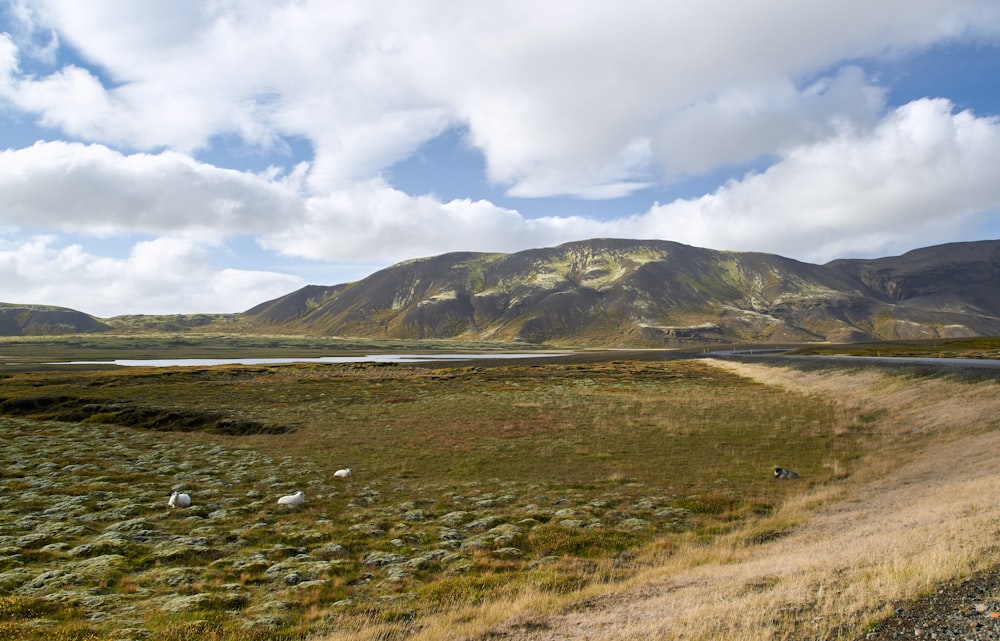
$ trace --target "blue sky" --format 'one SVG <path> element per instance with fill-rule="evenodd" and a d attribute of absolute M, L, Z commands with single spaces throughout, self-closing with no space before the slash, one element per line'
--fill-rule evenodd
<path fill-rule="evenodd" d="M 818 264 L 836 258 L 885 256 L 944 242 L 1000 237 L 1000 8 L 994 0 L 816 0 L 812 2 L 713 0 L 697 3 L 621 0 L 614 3 L 510 0 L 490 5 L 433 0 L 254 1 L 150 0 L 0 0 L 0 302 L 64 305 L 103 317 L 132 313 L 234 312 L 308 285 L 350 282 L 399 261 L 451 251 L 515 251 L 593 237 L 656 238 L 716 249 L 771 252 Z"/>

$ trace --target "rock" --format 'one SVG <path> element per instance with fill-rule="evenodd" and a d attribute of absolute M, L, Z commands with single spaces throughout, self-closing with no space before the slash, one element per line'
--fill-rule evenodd
<path fill-rule="evenodd" d="M 347 549 L 341 545 L 334 543 L 329 543 L 314 550 L 313 555 L 322 559 L 327 559 L 342 558 L 347 556 Z"/>
<path fill-rule="evenodd" d="M 112 578 L 128 569 L 130 565 L 128 560 L 124 556 L 116 554 L 105 554 L 74 563 L 68 565 L 69 570 L 80 573 L 94 580 L 95 582 Z"/>
<path fill-rule="evenodd" d="M 33 595 L 45 592 L 53 592 L 58 589 L 70 586 L 77 586 L 85 582 L 86 577 L 82 575 L 63 568 L 53 569 L 42 572 L 26 583 L 21 585 L 16 593 L 22 594 Z"/>
<path fill-rule="evenodd" d="M 381 567 L 390 565 L 403 563 L 407 561 L 407 557 L 402 554 L 385 553 L 377 551 L 373 551 L 366 555 L 362 561 L 362 565 L 366 566 Z"/>
<path fill-rule="evenodd" d="M 440 539 L 445 540 L 460 540 L 464 537 L 459 531 L 451 528 L 439 528 L 438 535 Z"/>
<path fill-rule="evenodd" d="M 462 541 L 460 548 L 463 552 L 474 553 L 472 552 L 486 551 L 492 549 L 492 539 L 485 536 L 475 536 Z"/>
<path fill-rule="evenodd" d="M 512 524 L 501 524 L 489 530 L 486 534 L 492 539 L 494 546 L 508 547 L 522 537 L 523 533 L 520 527 Z"/>
<path fill-rule="evenodd" d="M 128 539 L 122 537 L 117 533 L 110 533 L 109 536 L 101 536 L 96 538 L 90 543 L 85 543 L 77 546 L 67 551 L 67 556 L 75 558 L 82 558 L 91 557 L 109 554 L 114 554 L 126 556 L 133 555 L 140 546 L 136 543 Z"/>
<path fill-rule="evenodd" d="M 562 519 L 557 524 L 561 527 L 569 529 L 582 529 L 585 524 L 582 520 L 576 519 Z"/>
<path fill-rule="evenodd" d="M 157 544 L 152 551 L 152 557 L 160 562 L 175 563 L 185 561 L 192 561 L 208 559 L 212 550 L 206 545 L 191 545 L 183 543 L 173 542 L 168 541 Z"/>
<path fill-rule="evenodd" d="M 494 527 L 503 521 L 503 519 L 494 515 L 490 515 L 470 522 L 465 525 L 465 529 L 472 530 L 487 530 Z"/>
<path fill-rule="evenodd" d="M 617 524 L 616 529 L 623 531 L 640 531 L 646 529 L 649 525 L 648 521 L 640 518 L 633 517 L 633 518 L 626 519 Z"/>
<path fill-rule="evenodd" d="M 362 523 L 358 524 L 352 525 L 348 528 L 349 532 L 371 537 L 380 537 L 385 535 L 385 531 L 376 525 L 368 523 Z"/>
<path fill-rule="evenodd" d="M 105 532 L 114 532 L 128 534 L 130 539 L 136 541 L 147 542 L 162 535 L 155 529 L 154 524 L 145 518 L 135 518 L 111 524 L 105 528 Z"/>
<path fill-rule="evenodd" d="M 147 571 L 141 575 L 143 582 L 158 585 L 167 586 L 174 589 L 184 586 L 192 585 L 200 581 L 202 577 L 202 573 L 199 569 L 187 567 L 176 567 L 174 568 L 154 568 Z"/>
<path fill-rule="evenodd" d="M 195 610 L 210 609 L 213 603 L 213 598 L 209 594 L 199 593 L 198 594 L 188 595 L 169 598 L 161 604 L 161 608 L 164 612 L 173 613 L 183 613 Z"/>
<path fill-rule="evenodd" d="M 25 584 L 32 579 L 35 575 L 33 571 L 22 567 L 18 567 L 0 573 L 0 593 L 6 594 L 10 594 L 14 592 L 21 586 Z"/>
<path fill-rule="evenodd" d="M 472 518 L 472 516 L 469 512 L 463 511 L 453 511 L 441 516 L 438 521 L 452 527 L 456 527 L 466 522 Z"/>
<path fill-rule="evenodd" d="M 402 515 L 403 521 L 416 522 L 421 522 L 427 520 L 431 517 L 431 513 L 423 509 L 417 508 L 406 512 Z"/>

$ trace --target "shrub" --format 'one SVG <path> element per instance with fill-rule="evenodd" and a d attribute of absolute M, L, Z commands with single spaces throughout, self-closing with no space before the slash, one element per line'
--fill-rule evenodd
<path fill-rule="evenodd" d="M 62 607 L 58 603 L 41 598 L 24 596 L 0 597 L 0 621 L 19 621 L 47 617 L 59 611 Z"/>

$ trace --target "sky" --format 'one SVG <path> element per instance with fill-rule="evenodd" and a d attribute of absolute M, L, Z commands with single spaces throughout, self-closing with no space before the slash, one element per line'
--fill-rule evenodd
<path fill-rule="evenodd" d="M 774 253 L 812 263 L 887 256 L 946 242 L 1000 238 L 1000 4 L 993 0 L 700 0 L 545 0 L 337 0 L 0 0 L 0 302 L 64 306 L 105 318 L 118 315 L 239 312 L 302 287 L 353 282 L 397 262 L 455 251 L 511 252 L 600 237 L 668 240 L 712 249 Z"/>

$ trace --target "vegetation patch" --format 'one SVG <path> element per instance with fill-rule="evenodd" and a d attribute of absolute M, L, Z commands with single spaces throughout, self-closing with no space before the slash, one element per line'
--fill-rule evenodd
<path fill-rule="evenodd" d="M 884 443 L 872 423 L 820 398 L 758 383 L 699 362 L 619 359 L 611 361 L 498 364 L 458 367 L 351 364 L 133 370 L 15 371 L 5 378 L 0 410 L 0 620 L 0 639 L 297 639 L 378 625 L 396 627 L 381 638 L 403 638 L 425 619 L 452 608 L 481 607 L 532 590 L 557 596 L 630 577 L 645 557 L 672 554 L 685 540 L 703 543 L 762 517 L 812 487 L 851 476 L 862 453 Z M 749 529 L 739 542 L 745 547 L 768 544 L 794 526 L 786 523 Z M 803 477 L 795 483 L 778 482 L 771 475 L 775 465 L 794 467 Z M 191 507 L 171 509 L 166 500 L 174 490 L 191 494 Z M 307 499 L 302 506 L 278 505 L 277 498 L 301 490 Z M 351 477 L 334 477 L 335 470 L 350 467 Z"/>
<path fill-rule="evenodd" d="M 0 399 L 0 415 L 20 417 L 42 420 L 71 421 L 86 424 L 105 423 L 161 431 L 178 431 L 182 432 L 199 431 L 226 435 L 281 434 L 292 431 L 290 427 L 269 425 L 255 421 L 232 418 L 215 413 L 128 406 L 121 404 L 106 404 L 89 399 L 60 395 Z"/>

